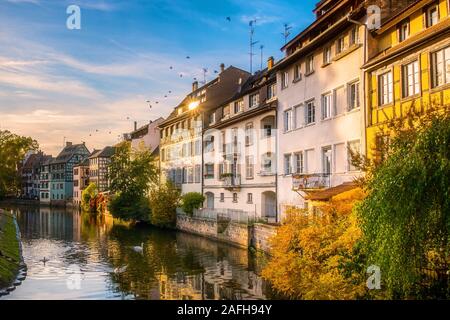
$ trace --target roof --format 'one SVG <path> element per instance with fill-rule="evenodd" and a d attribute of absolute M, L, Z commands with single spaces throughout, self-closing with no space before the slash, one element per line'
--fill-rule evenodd
<path fill-rule="evenodd" d="M 82 144 L 78 144 L 72 145 L 68 144 L 61 152 L 56 158 L 53 162 L 56 163 L 64 163 L 70 160 L 73 156 L 77 154 L 89 152 L 84 143 Z"/>
<path fill-rule="evenodd" d="M 108 146 L 100 150 L 96 150 L 88 157 L 91 158 L 109 158 L 113 156 L 115 152 L 115 147 Z"/>
<path fill-rule="evenodd" d="M 325 201 L 329 200 L 335 196 L 344 192 L 346 192 L 354 189 L 358 187 L 355 183 L 351 182 L 347 182 L 340 185 L 322 190 L 314 191 L 306 191 L 307 195 L 305 198 L 306 200 L 319 201 Z"/>
<path fill-rule="evenodd" d="M 88 167 L 89 165 L 89 158 L 87 157 L 85 158 L 80 162 L 77 164 L 73 166 L 75 167 L 82 167 L 80 166 Z"/>
<path fill-rule="evenodd" d="M 183 112 L 180 116 L 177 109 L 187 107 L 191 101 L 195 99 L 199 93 L 206 91 L 206 101 L 201 103 L 198 108 L 200 111 L 206 111 L 222 105 L 226 101 L 232 98 L 246 80 L 251 76 L 248 72 L 233 66 L 232 65 L 219 74 L 219 76 L 196 90 L 188 94 L 176 108 L 172 112 L 166 120 L 162 122 L 159 126 L 161 128 L 172 123 L 176 119 L 184 117 L 191 113 L 187 112 Z M 239 83 L 239 79 L 241 79 L 241 83 Z"/>

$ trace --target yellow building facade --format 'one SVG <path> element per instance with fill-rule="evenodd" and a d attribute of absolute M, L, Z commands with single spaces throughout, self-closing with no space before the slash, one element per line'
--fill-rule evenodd
<path fill-rule="evenodd" d="M 385 21 L 379 29 L 369 32 L 368 39 L 368 61 L 363 67 L 366 79 L 366 123 L 367 155 L 371 160 L 380 156 L 376 150 L 379 143 L 387 136 L 386 125 L 390 120 L 405 116 L 412 110 L 422 112 L 429 108 L 439 108 L 450 105 L 450 18 L 449 14 L 450 0 L 419 0 L 411 3 Z"/>

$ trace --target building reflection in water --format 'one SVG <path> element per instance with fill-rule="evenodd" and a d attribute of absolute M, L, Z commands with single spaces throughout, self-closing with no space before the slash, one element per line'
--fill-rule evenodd
<path fill-rule="evenodd" d="M 16 210 L 24 242 L 31 246 L 40 239 L 55 240 L 56 245 L 65 247 L 60 250 L 65 253 L 62 261 L 68 265 L 75 263 L 84 267 L 85 279 L 93 279 L 97 277 L 104 277 L 105 289 L 110 291 L 112 295 L 123 299 L 180 300 L 227 299 L 233 300 L 281 298 L 274 295 L 269 285 L 257 274 L 261 263 L 247 251 L 190 234 L 139 226 L 132 226 L 116 221 L 109 217 L 96 217 L 86 213 L 81 214 L 74 210 L 26 207 Z M 144 253 L 134 252 L 133 247 L 144 243 Z"/>

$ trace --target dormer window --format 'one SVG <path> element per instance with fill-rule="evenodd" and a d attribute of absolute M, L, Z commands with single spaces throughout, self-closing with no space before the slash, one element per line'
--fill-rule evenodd
<path fill-rule="evenodd" d="M 336 54 L 338 54 L 342 53 L 345 49 L 345 40 L 343 35 L 342 37 L 338 38 L 336 42 Z"/>
<path fill-rule="evenodd" d="M 294 66 L 294 82 L 302 80 L 301 79 L 301 67 L 300 63 L 299 63 Z"/>
<path fill-rule="evenodd" d="M 252 108 L 257 107 L 259 104 L 259 93 L 254 93 L 256 94 L 251 94 L 249 99 L 250 99 L 249 103 L 250 101 L 249 107 Z"/>
<path fill-rule="evenodd" d="M 427 28 L 437 24 L 439 21 L 439 16 L 438 7 L 437 5 L 433 5 L 426 9 L 426 26 Z"/>
<path fill-rule="evenodd" d="M 350 46 L 355 45 L 357 45 L 359 42 L 359 33 L 358 26 L 357 28 L 356 26 L 352 28 L 350 32 Z"/>
<path fill-rule="evenodd" d="M 410 26 L 409 21 L 403 21 L 398 27 L 398 41 L 401 42 L 405 40 L 409 37 L 410 30 Z"/>

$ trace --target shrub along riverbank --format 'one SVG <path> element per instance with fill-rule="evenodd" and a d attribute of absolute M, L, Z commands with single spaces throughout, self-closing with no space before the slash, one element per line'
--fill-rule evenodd
<path fill-rule="evenodd" d="M 12 215 L 4 211 L 0 210 L 0 290 L 10 286 L 14 281 L 20 266 L 20 244 L 17 235 L 17 230 L 15 221 Z"/>

